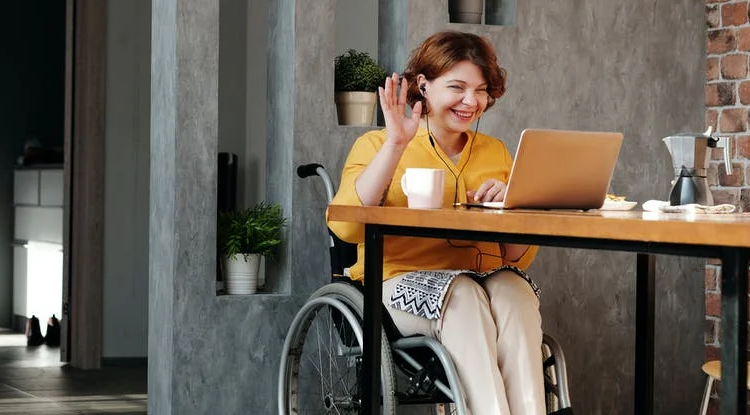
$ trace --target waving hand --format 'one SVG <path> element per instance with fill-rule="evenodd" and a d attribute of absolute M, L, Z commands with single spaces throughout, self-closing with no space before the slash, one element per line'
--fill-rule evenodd
<path fill-rule="evenodd" d="M 417 102 L 412 109 L 412 113 L 410 117 L 406 117 L 406 93 L 408 85 L 405 77 L 401 82 L 401 87 L 399 92 L 398 85 L 398 74 L 394 73 L 391 77 L 386 78 L 385 87 L 379 87 L 379 97 L 384 117 L 387 134 L 387 140 L 398 146 L 404 146 L 412 140 L 417 131 L 422 110 L 422 102 Z"/>

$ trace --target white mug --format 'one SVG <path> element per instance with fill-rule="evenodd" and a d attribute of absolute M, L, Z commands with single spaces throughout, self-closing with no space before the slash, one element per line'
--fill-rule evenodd
<path fill-rule="evenodd" d="M 417 168 L 407 168 L 401 179 L 401 187 L 403 192 L 407 197 L 409 208 L 428 209 L 437 209 L 442 207 L 443 203 L 445 187 L 445 170 L 441 169 Z"/>

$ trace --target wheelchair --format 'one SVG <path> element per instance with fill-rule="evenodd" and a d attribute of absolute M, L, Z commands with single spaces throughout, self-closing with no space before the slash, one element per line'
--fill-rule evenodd
<path fill-rule="evenodd" d="M 329 247 L 332 275 L 332 282 L 315 291 L 293 319 L 283 346 L 279 371 L 278 400 L 279 415 L 332 414 L 360 414 L 362 408 L 360 384 L 362 374 L 362 321 L 364 300 L 360 284 L 345 277 L 345 269 L 356 261 L 356 246 L 342 241 L 329 231 Z M 450 414 L 463 415 L 467 413 L 457 373 L 449 354 L 438 340 L 425 336 L 403 337 L 390 319 L 388 312 L 384 309 L 381 336 L 381 414 L 395 415 L 398 408 L 408 405 L 425 405 L 435 414 L 446 415 Z M 543 338 L 542 349 L 547 414 L 573 415 L 568 389 L 565 359 L 561 348 L 553 338 L 545 334 Z M 298 166 L 297 173 L 300 178 L 319 176 L 324 183 L 329 204 L 333 198 L 334 187 L 325 169 L 319 163 Z"/>

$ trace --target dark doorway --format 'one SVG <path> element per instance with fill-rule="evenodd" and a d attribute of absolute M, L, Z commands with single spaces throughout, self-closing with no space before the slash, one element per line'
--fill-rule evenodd
<path fill-rule="evenodd" d="M 40 210 L 55 208 L 62 212 L 50 215 L 55 218 L 56 236 L 46 234 L 38 239 L 62 246 L 63 252 L 60 266 L 61 314 L 57 313 L 62 325 L 61 361 L 70 361 L 72 366 L 87 369 L 100 368 L 102 335 L 102 224 L 103 176 L 106 2 L 94 0 L 30 0 L 9 3 L 0 17 L 0 50 L 4 51 L 0 64 L 0 81 L 3 92 L 0 96 L 0 327 L 8 327 L 23 332 L 28 314 L 25 307 L 15 309 L 13 303 L 21 303 L 16 297 L 33 298 L 34 293 L 49 291 L 46 285 L 28 283 L 17 274 L 24 274 L 39 262 L 25 255 L 32 237 L 19 233 L 16 221 L 18 206 Z M 55 169 L 60 171 L 59 203 L 44 206 L 42 189 L 37 199 L 18 203 L 14 200 L 15 173 L 19 165 L 32 170 Z M 38 316 L 44 328 L 49 316 Z M 15 264 L 21 257 L 26 258 L 20 264 Z"/>
<path fill-rule="evenodd" d="M 36 241 L 59 247 L 53 257 L 61 257 L 59 252 L 62 248 L 62 197 L 57 202 L 50 199 L 45 190 L 44 201 L 40 196 L 41 179 L 54 183 L 54 179 L 59 178 L 58 194 L 62 193 L 63 145 L 64 141 L 65 17 L 65 1 L 31 0 L 6 4 L 0 19 L 0 50 L 4 51 L 0 64 L 0 85 L 3 92 L 0 96 L 0 327 L 8 327 L 21 332 L 25 330 L 26 320 L 33 313 L 37 313 L 44 334 L 47 320 L 53 312 L 60 318 L 61 307 L 62 260 L 52 264 L 39 264 L 33 259 L 39 251 L 32 246 Z M 29 225 L 35 225 L 37 213 L 46 219 L 56 219 L 50 229 L 34 230 Z M 29 177 L 37 178 L 33 183 L 22 180 Z"/>

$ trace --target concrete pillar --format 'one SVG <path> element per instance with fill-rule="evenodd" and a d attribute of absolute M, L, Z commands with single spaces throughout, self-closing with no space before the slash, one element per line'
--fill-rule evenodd
<path fill-rule="evenodd" d="M 150 204 L 149 359 L 148 377 L 149 413 L 158 414 L 209 413 L 195 410 L 199 402 L 194 402 L 195 387 L 206 379 L 200 375 L 202 365 L 192 364 L 202 357 L 197 348 L 203 345 L 202 330 L 212 324 L 210 308 L 214 300 L 216 211 L 216 163 L 218 120 L 218 84 L 219 0 L 152 0 L 151 183 Z"/>

